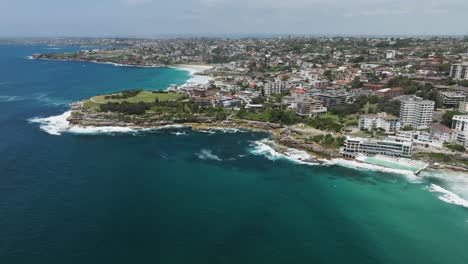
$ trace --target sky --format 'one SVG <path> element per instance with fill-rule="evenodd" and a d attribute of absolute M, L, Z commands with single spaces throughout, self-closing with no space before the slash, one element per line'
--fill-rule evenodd
<path fill-rule="evenodd" d="M 466 22 L 468 11 L 468 0 L 0 0 L 0 37 L 56 37 L 60 36 L 95 37 L 147 37 L 192 35 L 199 36 L 261 34 L 337 35 L 468 35 L 468 27 Z"/>

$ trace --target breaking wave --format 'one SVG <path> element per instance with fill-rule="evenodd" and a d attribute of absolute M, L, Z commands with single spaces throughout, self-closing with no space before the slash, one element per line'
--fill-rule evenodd
<path fill-rule="evenodd" d="M 431 184 L 427 189 L 432 192 L 438 193 L 441 194 L 437 197 L 442 201 L 448 203 L 457 205 L 462 206 L 466 208 L 468 208 L 468 201 L 456 194 L 435 184 Z"/>
<path fill-rule="evenodd" d="M 409 182 L 417 184 L 424 183 L 424 188 L 433 193 L 439 193 L 438 199 L 444 202 L 461 206 L 468 208 L 468 175 L 459 173 L 455 173 L 436 171 L 425 171 L 419 177 L 409 171 L 387 168 L 376 165 L 369 164 L 343 159 L 319 160 L 321 164 L 308 161 L 314 158 L 305 152 L 299 150 L 289 149 L 282 153 L 275 150 L 273 141 L 269 140 L 261 140 L 253 143 L 253 147 L 250 151 L 251 154 L 258 155 L 262 155 L 272 161 L 281 159 L 300 164 L 330 166 L 338 166 L 365 171 L 372 171 L 396 174 L 404 176 Z M 432 180 L 443 182 L 447 187 L 445 188 L 430 182 Z M 427 185 L 428 180 L 430 185 Z"/>
<path fill-rule="evenodd" d="M 351 160 L 339 159 L 333 159 L 331 160 L 321 160 L 324 164 L 330 166 L 335 165 L 348 168 L 360 170 L 365 171 L 372 171 L 388 173 L 396 174 L 405 176 L 410 182 L 416 183 L 420 183 L 421 179 L 412 172 L 404 170 L 395 169 L 383 167 L 381 166 L 364 163 L 359 162 Z"/>
<path fill-rule="evenodd" d="M 31 123 L 36 123 L 40 124 L 40 129 L 52 135 L 60 135 L 65 132 L 69 130 L 70 126 L 68 120 L 67 122 L 67 118 L 71 116 L 71 111 L 68 111 L 60 115 L 43 118 L 38 117 L 36 118 L 32 118 L 28 120 Z"/>
<path fill-rule="evenodd" d="M 273 161 L 276 160 L 283 159 L 291 161 L 295 163 L 309 165 L 319 165 L 319 163 L 315 161 L 314 157 L 308 154 L 307 152 L 295 149 L 290 148 L 286 149 L 283 153 L 279 152 L 274 149 L 274 142 L 271 140 L 259 140 L 261 141 L 256 141 L 252 144 L 252 148 L 250 151 L 251 154 L 256 155 L 263 155 L 268 159 Z"/>

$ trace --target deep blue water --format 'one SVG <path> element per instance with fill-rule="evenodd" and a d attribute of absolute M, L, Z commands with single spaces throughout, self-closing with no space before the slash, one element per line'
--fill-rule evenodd
<path fill-rule="evenodd" d="M 176 135 L 174 130 L 121 134 L 82 135 L 76 134 L 51 135 L 40 129 L 39 124 L 29 122 L 30 118 L 60 115 L 67 110 L 67 103 L 97 94 L 132 88 L 162 89 L 173 83 L 182 85 L 189 77 L 187 73 L 172 69 L 142 69 L 89 63 L 27 60 L 26 56 L 39 52 L 50 52 L 47 47 L 27 46 L 0 46 L 0 263 L 461 263 L 468 263 L 468 212 L 465 207 L 440 201 L 439 194 L 427 190 L 433 183 L 453 190 L 466 199 L 464 175 L 426 174 L 419 182 L 402 175 L 352 169 L 340 166 L 314 166 L 300 165 L 268 155 L 257 155 L 259 148 L 253 143 L 269 136 L 263 133 L 197 133 L 184 130 L 185 135 Z"/>

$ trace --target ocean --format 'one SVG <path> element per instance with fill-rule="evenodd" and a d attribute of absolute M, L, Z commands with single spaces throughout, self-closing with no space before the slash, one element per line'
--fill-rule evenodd
<path fill-rule="evenodd" d="M 277 153 L 262 141 L 270 137 L 265 133 L 229 130 L 197 132 L 182 128 L 142 131 L 110 129 L 65 132 L 57 127 L 63 126 L 61 115 L 66 112 L 68 103 L 98 94 L 137 88 L 161 90 L 172 84 L 183 84 L 191 77 L 188 72 L 170 68 L 135 68 L 82 62 L 38 61 L 26 58 L 34 53 L 51 52 L 47 46 L 0 46 L 0 263 L 241 263 L 437 263 L 468 264 L 468 176 L 464 174 L 429 171 L 419 177 L 375 167 L 364 167 L 352 162 L 334 160 L 325 165 L 305 164 Z M 67 47 L 57 51 L 74 51 L 80 47 Z"/>

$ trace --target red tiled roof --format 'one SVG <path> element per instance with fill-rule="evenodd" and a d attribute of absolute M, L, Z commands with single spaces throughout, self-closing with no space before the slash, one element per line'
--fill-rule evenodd
<path fill-rule="evenodd" d="M 452 132 L 451 131 L 451 129 L 443 125 L 439 124 L 436 124 L 432 125 L 432 128 L 435 129 L 448 133 Z"/>

